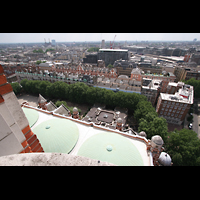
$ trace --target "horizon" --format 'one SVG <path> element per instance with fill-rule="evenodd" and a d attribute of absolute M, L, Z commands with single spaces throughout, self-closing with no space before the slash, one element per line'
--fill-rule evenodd
<path fill-rule="evenodd" d="M 63 42 L 69 42 L 67 43 L 76 42 L 100 42 L 103 40 L 107 41 L 106 42 L 110 41 L 112 42 L 115 37 L 115 42 L 123 41 L 132 42 L 148 41 L 149 42 L 175 42 L 192 41 L 196 38 L 198 42 L 200 39 L 200 33 L 0 33 L 0 44 L 19 43 L 45 43 L 45 39 L 47 43 L 52 40 L 54 40 L 58 43 Z"/>

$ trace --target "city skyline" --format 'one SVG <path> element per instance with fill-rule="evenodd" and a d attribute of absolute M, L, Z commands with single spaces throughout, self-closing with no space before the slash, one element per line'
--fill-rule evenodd
<path fill-rule="evenodd" d="M 113 41 L 113 40 L 116 34 L 115 42 L 116 41 L 193 41 L 196 37 L 197 41 L 200 40 L 200 33 L 0 33 L 0 43 L 41 43 L 48 42 L 54 39 L 57 42 L 88 42 L 105 40 L 106 42 Z"/>

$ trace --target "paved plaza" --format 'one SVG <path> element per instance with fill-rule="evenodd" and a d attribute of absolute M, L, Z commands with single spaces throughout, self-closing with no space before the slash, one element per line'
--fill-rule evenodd
<path fill-rule="evenodd" d="M 38 103 L 38 96 L 28 95 L 30 94 L 26 94 L 18 96 L 17 96 L 19 104 L 22 105 L 20 104 L 26 101 L 28 102 L 30 106 L 32 106 L 37 107 Z"/>

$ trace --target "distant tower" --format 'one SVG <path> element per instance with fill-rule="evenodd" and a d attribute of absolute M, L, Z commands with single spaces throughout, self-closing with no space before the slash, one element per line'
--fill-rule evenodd
<path fill-rule="evenodd" d="M 101 47 L 103 49 L 105 49 L 105 40 L 102 40 Z"/>
<path fill-rule="evenodd" d="M 75 106 L 73 109 L 73 118 L 78 119 L 79 117 L 79 113 L 77 108 Z"/>
<path fill-rule="evenodd" d="M 115 121 L 117 122 L 116 126 L 116 130 L 117 128 L 120 132 L 122 129 L 122 120 L 123 119 L 119 118 Z"/>

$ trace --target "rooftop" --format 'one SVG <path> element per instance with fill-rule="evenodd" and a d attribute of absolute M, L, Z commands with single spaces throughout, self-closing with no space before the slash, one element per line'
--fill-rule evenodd
<path fill-rule="evenodd" d="M 186 86 L 186 85 L 184 86 L 177 91 L 179 92 L 177 92 L 173 95 L 174 94 L 160 93 L 162 100 L 165 100 L 178 102 L 190 104 L 193 104 L 193 97 L 194 95 L 193 86 L 188 85 Z"/>
<path fill-rule="evenodd" d="M 124 52 L 128 52 L 128 49 L 99 49 L 99 51 L 103 52 L 108 51 L 113 52 L 117 51 Z"/>
<path fill-rule="evenodd" d="M 39 117 L 35 123 L 32 127 L 33 132 L 36 134 L 45 152 L 50 153 L 64 153 L 72 155 L 77 156 L 81 155 L 90 159 L 94 159 L 111 163 L 115 165 L 151 165 L 151 156 L 148 156 L 146 149 L 146 142 L 144 142 L 145 138 L 141 139 L 143 137 L 134 135 L 131 136 L 127 133 L 114 130 L 104 126 L 99 126 L 92 122 L 85 122 L 81 120 L 75 119 L 71 117 L 58 114 L 53 111 L 45 111 L 41 109 L 27 105 L 24 105 L 29 123 L 30 123 L 31 119 L 28 115 L 29 111 L 34 110 L 38 113 Z M 97 146 L 93 145 L 96 144 Z"/>

